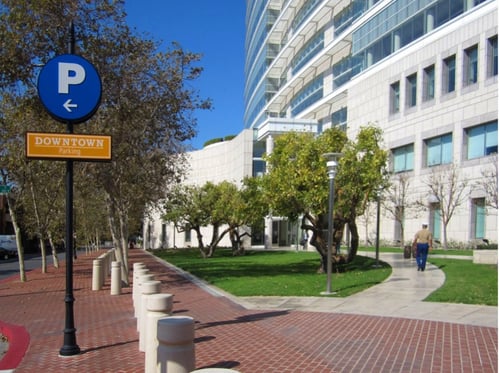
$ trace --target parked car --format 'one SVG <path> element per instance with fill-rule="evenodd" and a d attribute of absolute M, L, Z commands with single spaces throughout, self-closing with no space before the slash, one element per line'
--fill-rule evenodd
<path fill-rule="evenodd" d="M 0 259 L 4 259 L 5 260 L 13 257 L 17 257 L 17 250 L 13 251 L 14 250 L 10 250 L 0 247 Z"/>
<path fill-rule="evenodd" d="M 13 257 L 17 257 L 17 247 L 15 235 L 0 235 L 0 259 L 7 259 Z"/>

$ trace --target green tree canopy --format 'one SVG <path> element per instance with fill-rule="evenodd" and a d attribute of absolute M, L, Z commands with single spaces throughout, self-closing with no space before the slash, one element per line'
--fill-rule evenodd
<path fill-rule="evenodd" d="M 5 130 L 0 133 L 6 174 L 11 182 L 21 187 L 26 181 L 19 176 L 26 173 L 11 166 L 23 167 L 24 131 L 62 132 L 64 124 L 58 124 L 45 113 L 37 97 L 36 82 L 41 67 L 51 58 L 68 52 L 70 21 L 75 24 L 75 52 L 89 60 L 96 68 L 102 80 L 102 100 L 98 111 L 90 120 L 75 127 L 75 133 L 107 134 L 112 136 L 112 161 L 108 163 L 75 163 L 75 172 L 84 176 L 74 180 L 85 182 L 98 190 L 94 195 L 101 199 L 102 209 L 107 211 L 108 222 L 119 260 L 122 264 L 122 279 L 128 280 L 127 257 L 130 218 L 140 216 L 146 206 L 164 198 L 169 188 L 180 180 L 184 172 L 184 142 L 196 134 L 196 120 L 194 112 L 211 108 L 211 101 L 201 98 L 191 83 L 199 77 L 203 70 L 199 64 L 201 55 L 185 51 L 176 43 L 160 50 L 160 42 L 136 33 L 127 26 L 123 0 L 109 1 L 9 0 L 0 0 L 0 63 L 2 67 L 0 74 L 0 97 Z"/>
<path fill-rule="evenodd" d="M 339 161 L 338 171 L 335 181 L 335 195 L 334 218 L 335 239 L 339 244 L 345 224 L 347 224 L 351 233 L 350 251 L 347 256 L 335 255 L 335 262 L 349 261 L 353 259 L 357 250 L 359 239 L 356 223 L 356 217 L 364 212 L 367 202 L 374 198 L 378 186 L 385 182 L 382 172 L 386 162 L 386 152 L 381 148 L 382 134 L 379 128 L 370 125 L 361 128 L 355 140 L 348 140 L 345 132 L 338 129 L 329 129 L 316 137 L 310 134 L 291 132 L 277 138 L 272 154 L 265 155 L 269 171 L 263 176 L 262 185 L 264 198 L 268 202 L 273 215 L 279 215 L 294 219 L 302 216 L 302 228 L 312 232 L 311 243 L 322 256 L 322 269 L 326 269 L 327 243 L 326 230 L 328 223 L 328 195 L 329 185 L 327 175 L 326 160 L 323 154 L 334 152 L 343 154 Z"/>

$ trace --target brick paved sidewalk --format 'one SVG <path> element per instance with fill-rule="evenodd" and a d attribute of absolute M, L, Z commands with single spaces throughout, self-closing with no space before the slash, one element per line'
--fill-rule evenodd
<path fill-rule="evenodd" d="M 196 321 L 196 367 L 221 367 L 232 368 L 243 373 L 300 372 L 497 372 L 498 329 L 431 321 L 356 315 L 294 311 L 249 311 L 223 297 L 207 293 L 165 266 L 147 253 L 133 249 L 130 253 L 130 269 L 133 262 L 143 262 L 162 284 L 162 292 L 174 294 L 174 314 L 190 315 Z M 77 342 L 83 353 L 72 357 L 59 357 L 58 353 L 63 343 L 65 270 L 50 268 L 48 274 L 41 274 L 39 270 L 28 273 L 28 282 L 20 283 L 16 277 L 0 282 L 0 320 L 6 323 L 25 326 L 30 335 L 30 346 L 16 372 L 143 372 L 145 354 L 138 351 L 138 338 L 132 305 L 131 288 L 123 289 L 123 295 L 111 296 L 109 290 L 109 279 L 102 291 L 91 291 L 92 263 L 95 256 L 79 256 L 74 265 L 75 322 Z"/>

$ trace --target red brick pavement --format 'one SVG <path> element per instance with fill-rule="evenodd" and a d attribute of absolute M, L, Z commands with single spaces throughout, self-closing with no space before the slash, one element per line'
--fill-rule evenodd
<path fill-rule="evenodd" d="M 130 254 L 130 269 L 133 262 L 143 262 L 162 284 L 162 292 L 174 294 L 174 313 L 194 317 L 196 324 L 196 367 L 222 367 L 235 369 L 243 373 L 296 372 L 496 372 L 498 367 L 498 329 L 430 321 L 343 314 L 290 311 L 259 311 L 247 310 L 227 299 L 210 294 L 191 283 L 141 250 L 132 250 Z M 65 269 L 50 268 L 48 274 L 41 274 L 39 270 L 30 272 L 26 283 L 19 282 L 16 276 L 0 283 L 0 320 L 6 323 L 25 326 L 30 335 L 30 345 L 16 372 L 143 372 L 144 354 L 139 349 L 130 288 L 123 289 L 123 295 L 110 296 L 109 279 L 102 291 L 91 291 L 92 262 L 96 255 L 79 257 L 74 264 L 74 306 L 77 343 L 82 351 L 78 356 L 60 357 L 59 350 L 63 344 Z"/>

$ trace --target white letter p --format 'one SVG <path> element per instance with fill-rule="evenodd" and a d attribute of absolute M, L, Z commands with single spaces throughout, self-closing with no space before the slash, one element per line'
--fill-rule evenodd
<path fill-rule="evenodd" d="M 85 78 L 85 72 L 84 68 L 80 65 L 75 63 L 70 63 L 58 62 L 58 93 L 69 94 L 69 85 L 77 85 L 83 82 Z"/>

